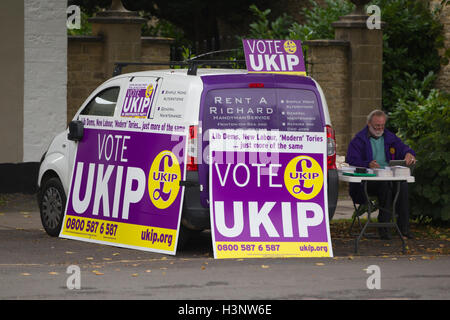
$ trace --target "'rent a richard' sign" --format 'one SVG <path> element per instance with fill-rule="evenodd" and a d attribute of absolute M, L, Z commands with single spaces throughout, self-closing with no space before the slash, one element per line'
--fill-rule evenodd
<path fill-rule="evenodd" d="M 243 39 L 243 44 L 247 69 L 249 72 L 258 73 L 276 73 L 298 75 L 306 76 L 306 72 L 301 44 L 300 40 L 284 40 L 262 39 Z"/>

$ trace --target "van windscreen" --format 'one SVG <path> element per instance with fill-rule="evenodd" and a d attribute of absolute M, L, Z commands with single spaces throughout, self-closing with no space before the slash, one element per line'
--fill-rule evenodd
<path fill-rule="evenodd" d="M 203 125 L 204 129 L 216 128 L 221 129 L 252 129 L 311 132 L 323 132 L 323 124 L 316 95 L 313 91 L 304 89 L 266 88 L 242 88 L 240 89 L 222 89 L 210 90 L 207 94 L 204 100 L 203 111 Z"/>

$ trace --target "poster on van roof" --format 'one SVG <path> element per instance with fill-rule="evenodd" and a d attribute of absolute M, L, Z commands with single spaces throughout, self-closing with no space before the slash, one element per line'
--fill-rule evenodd
<path fill-rule="evenodd" d="M 157 80 L 151 81 L 149 80 L 145 82 L 129 82 L 124 98 L 120 116 L 123 117 L 147 118 L 152 106 L 155 94 L 157 87 Z"/>
<path fill-rule="evenodd" d="M 60 237 L 161 253 L 175 254 L 176 250 L 184 189 L 180 184 L 185 175 L 185 159 L 186 127 L 161 123 L 155 123 L 145 119 L 116 119 L 89 116 L 81 118 L 85 125 L 83 138 L 78 144 L 67 202 L 66 210 Z"/>
<path fill-rule="evenodd" d="M 285 40 L 263 39 L 242 39 L 243 43 L 246 65 L 249 73 L 276 73 L 306 76 L 306 72 L 301 44 L 301 40 Z"/>
<path fill-rule="evenodd" d="M 333 257 L 329 226 L 327 196 L 326 133 L 272 132 L 260 130 L 210 130 L 210 196 L 211 230 L 215 258 L 255 258 L 278 257 Z M 273 161 L 273 153 L 277 153 L 277 161 Z"/>

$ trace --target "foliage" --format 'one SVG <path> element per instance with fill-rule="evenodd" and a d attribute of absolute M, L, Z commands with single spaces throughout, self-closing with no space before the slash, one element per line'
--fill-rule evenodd
<path fill-rule="evenodd" d="M 382 8 L 382 18 L 387 24 L 383 31 L 384 35 L 383 62 L 383 105 L 385 110 L 390 111 L 391 119 L 389 123 L 404 141 L 414 149 L 418 160 L 414 173 L 416 182 L 410 186 L 411 214 L 422 220 L 426 218 L 436 221 L 450 221 L 450 186 L 448 182 L 450 174 L 450 96 L 432 88 L 441 64 L 446 65 L 450 56 L 450 50 L 445 51 L 443 57 L 439 57 L 439 51 L 444 47 L 442 30 L 442 26 L 438 17 L 441 10 L 432 11 L 427 3 L 423 1 L 399 0 L 381 0 L 373 2 Z"/>
<path fill-rule="evenodd" d="M 396 106 L 395 111 L 391 113 L 391 121 L 399 128 L 398 135 L 415 151 L 418 161 L 414 170 L 416 181 L 411 187 L 410 196 L 412 214 L 419 217 L 429 217 L 436 221 L 450 221 L 450 215 L 450 172 L 450 95 L 434 89 L 429 90 L 429 94 L 425 95 L 418 88 L 408 91 L 404 98 L 400 98 Z M 421 86 L 429 87 L 426 83 L 427 78 Z"/>
<path fill-rule="evenodd" d="M 408 77 L 414 77 L 422 80 L 429 72 L 438 73 L 441 63 L 446 63 L 439 55 L 439 49 L 444 47 L 444 38 L 442 32 L 442 26 L 438 18 L 439 10 L 432 11 L 428 2 L 412 0 L 376 0 L 371 3 L 378 5 L 381 9 L 381 16 L 386 25 L 383 30 L 383 108 L 388 111 L 392 111 L 398 99 L 397 89 L 402 87 L 407 90 L 412 90 L 417 87 L 412 86 L 405 88 L 405 84 L 414 85 Z"/>
<path fill-rule="evenodd" d="M 350 2 L 346 0 L 325 0 L 325 6 L 321 6 L 315 0 L 309 0 L 312 9 L 304 8 L 303 13 L 306 23 L 302 25 L 295 22 L 290 28 L 290 35 L 291 39 L 309 40 L 316 39 L 334 39 L 334 28 L 332 27 L 332 23 L 338 20 L 342 16 L 346 15 L 353 11 L 354 5 Z"/>
<path fill-rule="evenodd" d="M 428 96 L 430 92 L 433 87 L 434 82 L 437 77 L 431 70 L 422 80 L 419 80 L 416 73 L 412 74 L 405 72 L 403 74 L 399 75 L 395 85 L 391 88 L 391 92 L 392 100 L 398 102 L 399 100 L 408 101 L 414 100 L 416 96 L 416 91 L 420 92 L 424 96 Z M 387 125 L 388 129 L 395 132 L 402 128 L 398 126 L 403 124 L 403 122 L 389 121 Z M 396 109 L 396 104 L 390 109 L 397 114 Z"/>
<path fill-rule="evenodd" d="M 257 20 L 250 24 L 250 32 L 248 36 L 249 38 L 258 39 L 287 39 L 289 36 L 289 28 L 294 22 L 293 18 L 285 13 L 278 17 L 272 22 L 269 21 L 269 16 L 271 12 L 271 9 L 267 9 L 263 11 L 253 4 L 249 7 L 251 12 L 254 14 Z"/>
<path fill-rule="evenodd" d="M 285 13 L 271 22 L 269 20 L 269 16 L 272 10 L 268 9 L 263 11 L 258 9 L 256 5 L 251 5 L 250 10 L 256 18 L 256 21 L 250 24 L 250 30 L 249 37 L 259 39 L 298 39 L 304 41 L 314 39 L 329 39 L 334 38 L 334 31 L 331 23 L 338 20 L 340 16 L 350 13 L 353 9 L 354 5 L 346 0 L 325 0 L 326 6 L 321 6 L 314 0 L 309 0 L 311 8 L 305 8 L 302 10 L 306 23 L 300 24 L 294 21 L 293 18 Z"/>

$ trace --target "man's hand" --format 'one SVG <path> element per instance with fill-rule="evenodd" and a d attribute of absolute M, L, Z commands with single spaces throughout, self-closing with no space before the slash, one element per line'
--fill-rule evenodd
<path fill-rule="evenodd" d="M 376 160 L 372 160 L 369 164 L 369 168 L 373 169 L 376 168 L 380 168 L 380 166 L 377 162 Z"/>
<path fill-rule="evenodd" d="M 406 165 L 411 165 L 416 163 L 416 159 L 415 158 L 411 153 L 407 153 L 405 156 Z"/>

